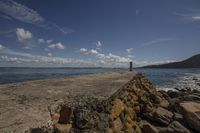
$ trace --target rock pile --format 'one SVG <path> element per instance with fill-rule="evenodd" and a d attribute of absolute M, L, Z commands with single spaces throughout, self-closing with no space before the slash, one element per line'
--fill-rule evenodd
<path fill-rule="evenodd" d="M 84 96 L 75 97 L 74 103 L 69 103 L 66 101 L 58 102 L 53 105 L 49 106 L 50 115 L 52 120 L 49 124 L 49 126 L 44 128 L 41 132 L 71 133 L 191 133 L 200 132 L 200 92 L 193 90 L 186 89 L 188 90 L 168 91 L 169 92 L 161 91 L 158 92 L 152 84 L 141 74 L 137 74 L 133 79 L 126 84 L 109 98 L 107 99 L 100 99 Z"/>

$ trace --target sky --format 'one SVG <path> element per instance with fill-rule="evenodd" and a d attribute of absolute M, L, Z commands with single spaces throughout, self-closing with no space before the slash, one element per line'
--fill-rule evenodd
<path fill-rule="evenodd" d="M 182 60 L 196 54 L 200 53 L 200 0 L 109 0 L 22 0 L 0 0 L 0 67 L 128 67 L 130 60 L 135 67 L 153 64 L 159 64 L 172 62 Z"/>

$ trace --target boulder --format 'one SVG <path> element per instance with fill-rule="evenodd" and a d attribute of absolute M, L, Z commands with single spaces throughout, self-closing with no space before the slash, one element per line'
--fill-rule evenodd
<path fill-rule="evenodd" d="M 200 103 L 200 96 L 192 94 L 188 94 L 190 95 L 185 95 L 183 98 L 183 100 L 188 101 L 199 101 Z"/>
<path fill-rule="evenodd" d="M 173 113 L 161 107 L 156 108 L 152 113 L 147 114 L 147 118 L 148 118 L 152 121 L 156 122 L 162 125 L 168 125 L 172 119 L 173 115 Z"/>
<path fill-rule="evenodd" d="M 182 115 L 178 113 L 174 113 L 174 120 L 175 120 L 181 123 L 184 122 L 183 115 Z"/>
<path fill-rule="evenodd" d="M 69 133 L 71 129 L 72 125 L 70 124 L 55 124 L 54 129 L 55 129 L 55 133 Z"/>
<path fill-rule="evenodd" d="M 197 131 L 198 132 L 200 132 L 200 103 L 190 102 L 182 102 L 184 103 L 180 103 L 180 106 L 182 110 L 183 115 L 184 114 L 183 116 L 185 120 L 191 128 Z"/>
<path fill-rule="evenodd" d="M 58 123 L 63 124 L 70 124 L 70 120 L 73 112 L 71 108 L 64 106 L 62 106 L 60 111 L 60 115 Z"/>
<path fill-rule="evenodd" d="M 124 109 L 124 107 L 123 103 L 120 99 L 116 99 L 114 102 L 114 103 L 113 107 L 111 111 L 111 115 L 114 119 L 118 117 Z"/>
<path fill-rule="evenodd" d="M 160 107 L 162 107 L 166 109 L 168 109 L 169 105 L 169 102 L 166 100 L 162 100 L 160 104 Z"/>
<path fill-rule="evenodd" d="M 120 119 L 121 118 L 117 118 L 113 123 L 113 127 L 115 131 L 116 130 L 121 131 L 121 130 L 123 127 L 123 125 Z"/>
<path fill-rule="evenodd" d="M 189 133 L 191 132 L 178 122 L 176 121 L 174 121 L 171 123 L 170 124 L 167 128 L 160 128 L 159 133 Z"/>
<path fill-rule="evenodd" d="M 180 93 L 176 91 L 170 90 L 168 91 L 167 92 L 168 96 L 171 98 L 176 98 L 180 96 Z"/>
<path fill-rule="evenodd" d="M 159 133 L 159 131 L 152 125 L 146 121 L 141 121 L 140 124 L 141 130 L 142 128 L 142 133 Z"/>

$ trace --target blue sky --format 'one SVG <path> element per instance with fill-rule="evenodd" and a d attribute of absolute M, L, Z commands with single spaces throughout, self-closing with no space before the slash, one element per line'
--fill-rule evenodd
<path fill-rule="evenodd" d="M 181 60 L 191 56 L 200 52 L 200 1 L 198 0 L 120 0 L 61 0 L 57 1 L 25 0 L 0 0 L 0 66 L 51 67 L 128 67 L 128 62 L 133 61 L 135 66 L 141 66 L 151 64 L 157 64 Z"/>

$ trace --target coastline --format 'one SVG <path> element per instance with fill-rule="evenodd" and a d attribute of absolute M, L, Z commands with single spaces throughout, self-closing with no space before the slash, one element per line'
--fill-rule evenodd
<path fill-rule="evenodd" d="M 84 75 L 65 78 L 41 80 L 10 84 L 0 85 L 0 104 L 1 106 L 0 111 L 1 115 L 0 130 L 2 132 L 36 132 L 40 133 L 61 132 L 65 133 L 88 132 L 95 132 L 99 133 L 104 132 L 110 133 L 119 132 L 123 132 L 150 133 L 148 132 L 156 133 L 175 132 L 182 133 L 199 132 L 199 116 L 198 112 L 200 111 L 200 92 L 195 90 L 183 90 L 185 89 L 174 91 L 158 91 L 149 80 L 142 75 L 135 72 L 107 72 L 96 74 Z M 187 108 L 189 104 L 191 108 Z"/>

